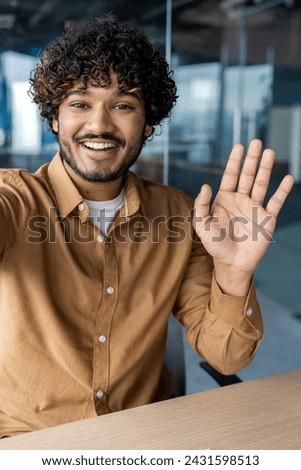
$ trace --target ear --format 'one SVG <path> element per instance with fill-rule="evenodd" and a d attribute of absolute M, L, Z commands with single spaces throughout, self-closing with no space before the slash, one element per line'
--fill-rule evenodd
<path fill-rule="evenodd" d="M 52 130 L 56 133 L 58 133 L 58 128 L 59 128 L 58 124 L 58 120 L 57 118 L 53 118 L 52 121 Z"/>
<path fill-rule="evenodd" d="M 150 137 L 152 134 L 154 130 L 153 126 L 151 126 L 148 124 L 146 124 L 145 127 L 144 134 L 145 138 Z"/>

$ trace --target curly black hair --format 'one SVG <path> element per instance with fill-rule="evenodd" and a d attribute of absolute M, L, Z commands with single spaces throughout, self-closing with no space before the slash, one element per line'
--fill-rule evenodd
<path fill-rule="evenodd" d="M 65 96 L 67 90 L 76 83 L 80 83 L 84 87 L 89 85 L 96 86 L 108 86 L 111 82 L 111 72 L 116 73 L 120 89 L 125 92 L 136 88 L 141 91 L 145 105 L 146 123 L 152 126 L 158 125 L 165 118 L 169 117 L 172 109 L 177 100 L 176 85 L 172 77 L 173 73 L 165 60 L 155 46 L 154 41 L 130 25 L 122 24 L 109 15 L 103 18 L 81 22 L 67 22 L 63 33 L 45 49 L 37 66 L 30 76 L 30 87 L 29 94 L 35 103 L 38 104 L 41 116 L 46 119 L 51 129 L 52 119 L 58 117 L 58 108 Z"/>

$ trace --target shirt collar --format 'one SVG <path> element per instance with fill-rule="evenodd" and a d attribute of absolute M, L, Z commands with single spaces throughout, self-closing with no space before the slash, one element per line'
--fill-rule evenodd
<path fill-rule="evenodd" d="M 59 152 L 57 153 L 49 164 L 49 174 L 53 185 L 56 198 L 58 211 L 61 217 L 66 217 L 77 208 L 81 220 L 84 221 L 88 218 L 89 212 L 88 206 L 84 201 L 84 199 L 72 181 L 65 168 Z M 136 175 L 129 171 L 125 176 L 125 203 L 121 210 L 120 215 L 127 218 L 132 216 L 134 214 L 141 208 L 142 214 L 144 214 L 144 208 L 141 196 L 139 190 L 139 179 Z"/>
<path fill-rule="evenodd" d="M 53 185 L 57 203 L 58 211 L 61 217 L 66 217 L 78 206 L 83 203 L 83 196 L 79 192 L 73 183 L 66 170 L 63 164 L 59 151 L 52 160 L 49 165 L 49 174 Z M 88 207 L 87 212 L 86 217 L 88 217 Z"/>
<path fill-rule="evenodd" d="M 141 209 L 142 215 L 145 215 L 144 205 L 143 204 L 141 195 L 139 191 L 139 184 L 140 180 L 139 177 L 130 171 L 129 170 L 125 176 L 125 203 L 120 212 L 120 216 L 130 217 L 136 213 Z"/>

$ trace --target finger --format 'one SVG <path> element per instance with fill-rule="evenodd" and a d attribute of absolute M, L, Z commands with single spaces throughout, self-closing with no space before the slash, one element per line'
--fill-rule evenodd
<path fill-rule="evenodd" d="M 235 191 L 238 181 L 244 149 L 244 147 L 240 144 L 235 144 L 231 152 L 226 166 L 224 171 L 220 186 L 220 190 L 229 191 Z"/>
<path fill-rule="evenodd" d="M 275 159 L 275 152 L 270 149 L 266 149 L 263 153 L 258 171 L 255 180 L 252 190 L 251 197 L 257 202 L 262 205 L 267 192 L 271 174 Z"/>
<path fill-rule="evenodd" d="M 260 140 L 255 139 L 250 142 L 244 163 L 242 169 L 239 179 L 238 187 L 237 192 L 243 194 L 250 194 L 253 186 L 258 164 L 261 153 L 262 144 Z"/>
<path fill-rule="evenodd" d="M 201 188 L 200 192 L 195 200 L 195 214 L 196 222 L 201 220 L 202 218 L 202 222 L 209 216 L 210 212 L 210 203 L 212 196 L 212 191 L 211 187 L 207 184 L 204 184 Z"/>
<path fill-rule="evenodd" d="M 272 216 L 277 217 L 284 203 L 292 188 L 294 184 L 294 178 L 290 175 L 286 175 L 281 182 L 279 186 L 276 191 L 270 199 L 266 207 L 267 212 L 271 214 Z"/>

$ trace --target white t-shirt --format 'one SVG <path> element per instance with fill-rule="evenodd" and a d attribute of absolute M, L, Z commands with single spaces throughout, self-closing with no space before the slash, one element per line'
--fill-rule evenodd
<path fill-rule="evenodd" d="M 124 189 L 122 189 L 118 196 L 112 200 L 105 201 L 101 201 L 85 200 L 89 208 L 89 220 L 99 229 L 102 234 L 107 235 L 114 220 L 124 203 Z"/>

